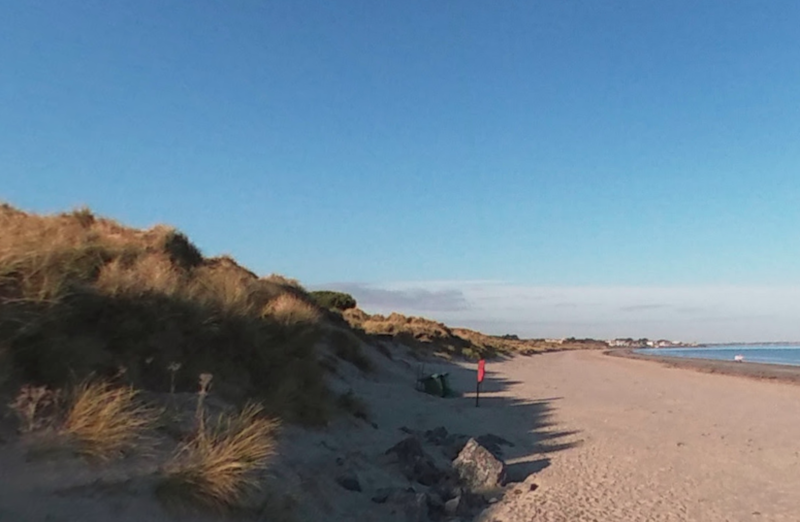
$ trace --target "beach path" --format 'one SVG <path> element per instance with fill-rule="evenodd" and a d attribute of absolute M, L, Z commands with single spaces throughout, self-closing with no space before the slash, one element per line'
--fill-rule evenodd
<path fill-rule="evenodd" d="M 570 435 L 557 437 L 561 446 L 525 458 L 529 461 L 544 462 L 543 468 L 480 518 L 485 521 L 705 521 L 800 521 L 800 386 L 789 384 L 670 368 L 655 362 L 612 357 L 596 352 L 580 351 L 520 357 L 491 365 L 491 376 L 508 384 L 487 396 L 486 408 L 492 408 L 492 396 L 503 409 L 503 396 L 530 401 L 547 401 L 551 408 L 547 426 L 540 428 L 535 436 L 546 439 L 547 431 Z M 539 487 L 531 492 L 531 482 Z"/>

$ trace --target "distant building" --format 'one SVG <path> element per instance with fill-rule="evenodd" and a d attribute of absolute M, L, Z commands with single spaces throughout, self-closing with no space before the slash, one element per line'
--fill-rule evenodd
<path fill-rule="evenodd" d="M 635 340 L 631 338 L 619 338 L 607 341 L 608 345 L 614 347 L 639 348 L 645 347 L 656 348 L 666 348 L 682 346 L 690 346 L 692 345 L 665 339 L 655 340 L 651 340 L 644 338 Z"/>

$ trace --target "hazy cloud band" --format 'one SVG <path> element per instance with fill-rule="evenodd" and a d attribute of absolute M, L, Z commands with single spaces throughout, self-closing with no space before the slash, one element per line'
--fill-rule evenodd
<path fill-rule="evenodd" d="M 348 292 L 355 296 L 362 308 L 371 313 L 387 313 L 395 311 L 410 315 L 423 315 L 454 325 L 470 327 L 497 334 L 512 333 L 527 337 L 643 337 L 705 342 L 800 340 L 800 287 L 788 286 L 621 287 L 547 287 L 518 285 L 489 281 L 434 281 L 430 282 L 360 283 L 337 283 L 320 286 Z"/>

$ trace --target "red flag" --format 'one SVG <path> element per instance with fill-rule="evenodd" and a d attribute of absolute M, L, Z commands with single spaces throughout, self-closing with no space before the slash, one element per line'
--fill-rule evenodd
<path fill-rule="evenodd" d="M 478 364 L 478 368 L 477 379 L 478 383 L 483 382 L 485 375 L 485 360 L 481 359 Z"/>

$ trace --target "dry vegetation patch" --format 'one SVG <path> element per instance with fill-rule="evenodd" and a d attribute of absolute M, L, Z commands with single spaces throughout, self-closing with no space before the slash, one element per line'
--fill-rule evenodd
<path fill-rule="evenodd" d="M 264 310 L 265 315 L 271 316 L 279 322 L 288 326 L 307 325 L 313 325 L 319 322 L 321 315 L 319 308 L 315 305 L 290 293 L 285 293 L 280 295 L 268 303 Z"/>
<path fill-rule="evenodd" d="M 135 386 L 154 391 L 185 390 L 193 386 L 196 374 L 214 372 L 219 393 L 237 400 L 247 396 L 260 396 L 273 413 L 303 422 L 322 423 L 328 399 L 314 348 L 323 316 L 317 304 L 296 281 L 275 275 L 261 279 L 229 257 L 207 258 L 184 235 L 171 227 L 157 226 L 147 230 L 133 229 L 94 215 L 87 209 L 53 215 L 28 214 L 3 204 L 0 211 L 0 337 L 6 341 L 1 352 L 17 381 L 62 388 L 91 376 L 112 377 L 121 365 L 128 369 L 126 377 Z M 183 363 L 180 373 L 168 370 L 174 360 Z"/>
<path fill-rule="evenodd" d="M 136 449 L 144 439 L 147 432 L 155 426 L 161 414 L 160 410 L 142 403 L 139 392 L 131 387 L 116 387 L 106 382 L 86 382 L 78 387 L 70 404 L 60 431 L 77 443 L 79 452 L 90 457 L 107 459 L 118 456 L 127 450 Z"/>
<path fill-rule="evenodd" d="M 212 422 L 203 421 L 194 437 L 181 446 L 175 456 L 164 468 L 164 481 L 160 489 L 161 498 L 167 502 L 198 502 L 206 506 L 225 508 L 235 507 L 243 501 L 247 494 L 257 489 L 259 484 L 259 473 L 267 469 L 270 460 L 276 450 L 275 438 L 278 425 L 277 421 L 261 416 L 262 407 L 249 403 L 238 415 L 222 414 Z"/>

